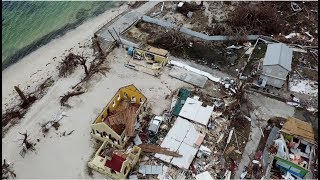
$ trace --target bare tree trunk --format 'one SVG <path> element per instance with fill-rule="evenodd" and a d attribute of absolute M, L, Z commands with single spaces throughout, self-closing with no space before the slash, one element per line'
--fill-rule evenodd
<path fill-rule="evenodd" d="M 20 89 L 19 87 L 15 86 L 14 87 L 14 88 L 17 92 L 25 104 L 29 104 L 29 100 L 28 99 Z"/>
<path fill-rule="evenodd" d="M 34 148 L 32 144 L 33 143 L 30 143 L 27 139 L 28 137 L 27 132 L 22 134 L 22 133 L 19 132 L 19 134 L 23 135 L 24 136 L 23 143 L 21 144 L 25 144 L 27 149 L 29 149 L 34 150 Z"/>

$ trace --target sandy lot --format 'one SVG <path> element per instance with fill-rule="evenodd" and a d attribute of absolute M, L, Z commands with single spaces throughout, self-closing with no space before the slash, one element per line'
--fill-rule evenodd
<path fill-rule="evenodd" d="M 46 95 L 32 106 L 29 111 L 19 124 L 13 127 L 2 140 L 2 144 L 6 144 L 2 149 L 4 158 L 13 163 L 17 178 L 89 178 L 85 171 L 86 163 L 93 152 L 94 140 L 90 137 L 89 128 L 91 123 L 120 87 L 130 84 L 133 84 L 141 90 L 146 96 L 151 104 L 153 113 L 159 114 L 170 107 L 171 100 L 164 97 L 172 92 L 171 91 L 183 86 L 191 86 L 168 76 L 168 70 L 165 70 L 161 76 L 157 78 L 144 73 L 135 71 L 127 68 L 123 65 L 130 57 L 126 55 L 125 49 L 119 48 L 110 53 L 108 57 L 111 69 L 107 76 L 97 76 L 91 81 L 90 86 L 85 94 L 71 98 L 68 103 L 73 107 L 70 109 L 61 108 L 59 102 L 59 96 L 65 93 L 69 88 L 77 82 L 78 78 L 83 74 L 83 70 L 80 68 L 69 78 L 60 79 L 51 87 Z M 24 159 L 19 155 L 21 142 L 17 142 L 21 135 L 17 133 L 27 131 L 32 135 L 28 138 L 34 142 L 39 139 L 36 146 L 36 152 L 28 152 Z M 41 130 L 40 123 L 51 120 L 54 115 L 62 112 L 66 113 L 68 117 L 64 117 L 60 122 L 59 130 L 50 129 L 49 133 L 44 138 Z M 75 130 L 70 136 L 64 136 L 60 137 L 64 131 L 69 132 Z M 100 174 L 95 178 L 101 178 Z"/>
<path fill-rule="evenodd" d="M 84 70 L 79 66 L 74 73 L 66 78 L 58 78 L 56 67 L 69 50 L 75 53 L 84 51 L 88 57 L 88 63 L 92 60 L 92 49 L 88 47 L 82 48 L 78 45 L 91 44 L 91 38 L 94 32 L 98 30 L 101 26 L 128 8 L 126 4 L 119 8 L 111 10 L 97 17 L 86 22 L 77 28 L 54 40 L 30 54 L 15 64 L 2 71 L 2 108 L 9 107 L 19 102 L 19 98 L 13 88 L 16 84 L 26 93 L 30 92 L 40 83 L 48 77 L 52 76 L 55 81 L 54 85 L 50 87 L 46 95 L 41 99 L 36 101 L 30 108 L 24 118 L 21 119 L 19 124 L 12 127 L 5 135 L 2 139 L 2 158 L 13 164 L 13 168 L 18 178 L 27 178 L 31 179 L 38 178 L 90 178 L 86 172 L 87 162 L 94 151 L 95 142 L 90 136 L 90 125 L 119 88 L 129 84 L 133 84 L 143 92 L 152 106 L 153 113 L 160 114 L 165 109 L 170 107 L 171 100 L 165 98 L 171 91 L 183 86 L 191 86 L 168 76 L 168 70 L 165 70 L 161 76 L 157 78 L 144 73 L 135 71 L 124 67 L 124 62 L 128 60 L 125 49 L 116 49 L 109 55 L 107 59 L 110 63 L 111 70 L 106 77 L 102 76 L 96 76 L 91 80 L 86 93 L 76 97 L 70 98 L 68 103 L 73 107 L 69 109 L 61 108 L 59 101 L 61 96 L 63 95 L 84 76 Z M 61 125 L 58 130 L 51 128 L 45 137 L 41 131 L 41 124 L 50 120 L 63 112 L 67 114 L 60 122 Z M 22 148 L 21 136 L 18 132 L 23 133 L 27 131 L 30 135 L 28 139 L 35 144 L 35 152 L 28 152 L 23 159 L 19 154 Z M 94 178 L 103 178 L 104 176 L 94 172 Z M 74 130 L 70 136 L 61 136 L 65 132 L 67 133 Z"/>

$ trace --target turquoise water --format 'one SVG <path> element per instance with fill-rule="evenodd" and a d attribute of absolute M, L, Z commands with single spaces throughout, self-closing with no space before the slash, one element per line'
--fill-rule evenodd
<path fill-rule="evenodd" d="M 123 3 L 121 2 L 117 1 L 3 1 L 2 4 L 2 70 L 11 63 L 18 60 L 38 47 L 48 42 L 52 39 L 81 24 L 85 20 L 102 13 L 111 8 L 119 6 Z"/>

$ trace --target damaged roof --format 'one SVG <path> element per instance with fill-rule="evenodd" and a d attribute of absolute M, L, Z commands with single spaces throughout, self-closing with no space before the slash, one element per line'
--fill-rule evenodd
<path fill-rule="evenodd" d="M 155 157 L 183 169 L 188 169 L 194 158 L 204 138 L 205 134 L 198 132 L 194 124 L 180 117 L 178 117 L 175 122 L 173 126 L 169 131 L 165 138 L 161 144 L 161 147 L 167 148 L 171 151 L 175 151 L 182 155 L 182 157 L 174 157 L 157 153 L 156 152 Z"/>
<path fill-rule="evenodd" d="M 201 105 L 204 103 L 198 100 L 197 101 L 197 97 L 191 98 L 188 97 L 179 114 L 179 116 L 190 120 L 206 126 L 207 125 L 209 121 L 214 108 L 213 106 L 207 106 L 205 107 Z"/>
<path fill-rule="evenodd" d="M 309 142 L 313 144 L 315 144 L 315 140 L 314 133 L 311 123 L 306 122 L 293 117 L 289 117 L 282 127 L 281 132 L 291 135 L 295 135 L 299 137 L 304 139 L 304 140 Z"/>
<path fill-rule="evenodd" d="M 282 43 L 276 43 L 272 44 L 268 44 L 266 54 L 263 63 L 264 66 L 269 65 L 279 65 L 288 70 L 289 71 L 291 71 L 291 67 L 293 52 L 291 48 L 290 48 L 286 45 Z"/>

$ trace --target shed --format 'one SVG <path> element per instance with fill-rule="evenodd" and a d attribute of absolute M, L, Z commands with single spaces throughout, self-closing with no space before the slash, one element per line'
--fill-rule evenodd
<path fill-rule="evenodd" d="M 266 84 L 279 88 L 281 88 L 284 83 L 286 80 L 288 74 L 291 70 L 291 66 L 293 54 L 293 50 L 286 45 L 282 43 L 275 43 L 273 44 L 268 44 L 266 54 L 263 63 L 263 71 L 260 77 L 266 81 Z"/>

